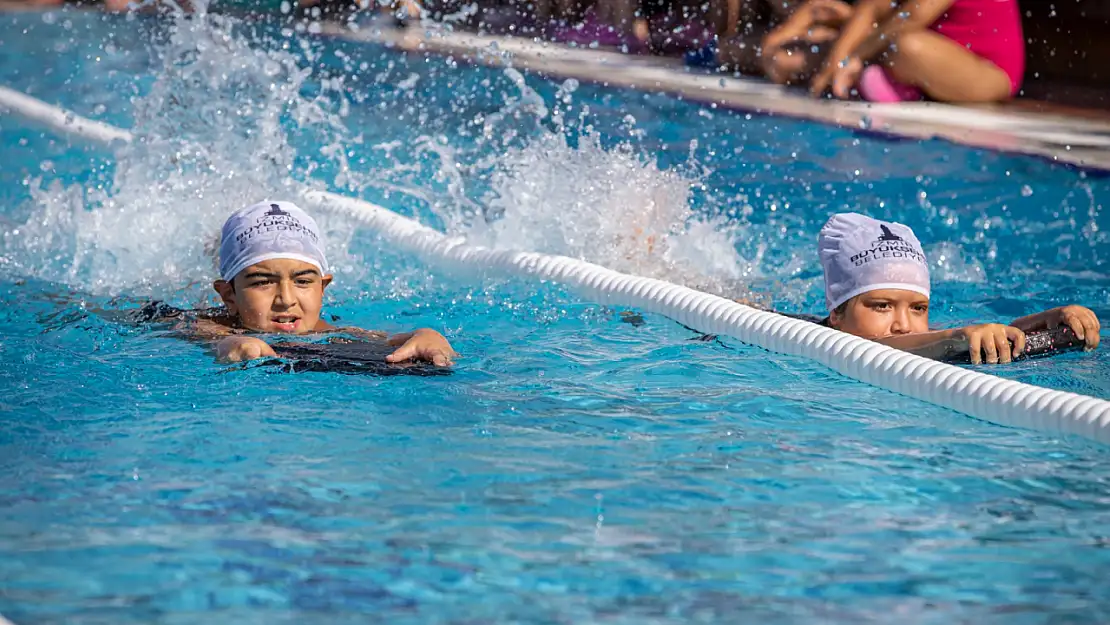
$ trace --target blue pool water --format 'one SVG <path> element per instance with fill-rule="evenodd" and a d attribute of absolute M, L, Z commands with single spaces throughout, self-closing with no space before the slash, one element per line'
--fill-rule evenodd
<path fill-rule="evenodd" d="M 62 140 L 14 118 L 0 118 L 0 292 L 4 329 L 0 344 L 0 612 L 17 623 L 366 623 L 647 623 L 736 622 L 1090 623 L 1110 618 L 1104 580 L 1110 569 L 1110 454 L 1094 443 L 995 426 L 840 377 L 819 365 L 728 341 L 708 342 L 665 318 L 648 315 L 640 327 L 549 285 L 483 279 L 422 263 L 335 219 L 324 219 L 339 270 L 327 311 L 354 325 L 395 331 L 423 325 L 441 328 L 463 355 L 453 376 L 434 379 L 281 374 L 270 368 L 217 366 L 208 352 L 156 328 L 121 325 L 108 314 L 155 296 L 184 306 L 202 302 L 213 270 L 202 249 L 225 213 L 242 203 L 311 186 L 356 194 L 483 243 L 567 253 L 800 311 L 818 310 L 822 294 L 812 240 L 830 211 L 857 208 L 914 226 L 934 261 L 934 325 L 1005 319 L 1068 302 L 1084 303 L 1108 320 L 1108 179 L 1035 160 L 932 142 L 888 141 L 796 121 L 704 109 L 668 97 L 551 82 L 387 50 L 282 32 L 282 25 L 193 20 L 176 31 L 168 23 L 75 13 L 0 13 L 0 82 L 142 135 L 142 142 L 117 151 Z M 1006 377 L 1110 398 L 1110 361 L 1105 350 L 991 369 Z M 650 254 L 635 228 L 659 237 Z"/>

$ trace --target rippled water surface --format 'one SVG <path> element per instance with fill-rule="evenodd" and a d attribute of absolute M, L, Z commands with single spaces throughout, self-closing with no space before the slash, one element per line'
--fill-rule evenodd
<path fill-rule="evenodd" d="M 934 265 L 934 325 L 1007 319 L 1064 303 L 1084 303 L 1108 320 L 1110 179 L 1033 160 L 933 142 L 883 140 L 801 122 L 700 108 L 665 96 L 558 82 L 300 34 L 289 24 L 242 24 L 212 16 L 180 22 L 67 13 L 0 13 L 0 82 L 135 132 L 141 141 L 111 148 L 61 139 L 14 117 L 0 117 L 0 316 L 0 612 L 17 623 L 511 623 L 891 623 L 1095 623 L 1109 620 L 1110 454 L 1095 443 L 999 427 L 843 378 L 814 363 L 700 335 L 665 318 L 645 314 L 642 323 L 553 287 L 428 266 L 335 217 L 323 219 L 338 274 L 326 311 L 355 326 L 393 331 L 426 325 L 442 329 L 462 354 L 453 376 L 437 378 L 286 374 L 273 367 L 218 365 L 204 346 L 180 341 L 165 328 L 122 323 L 114 313 L 155 297 L 188 307 L 203 302 L 214 271 L 203 250 L 227 212 L 244 203 L 315 187 L 359 195 L 480 243 L 563 253 L 799 311 L 817 311 L 822 300 L 814 237 L 830 211 L 851 209 L 905 222 L 919 232 Z M 1110 398 L 1110 362 L 1104 349 L 993 369 L 1002 376 Z"/>

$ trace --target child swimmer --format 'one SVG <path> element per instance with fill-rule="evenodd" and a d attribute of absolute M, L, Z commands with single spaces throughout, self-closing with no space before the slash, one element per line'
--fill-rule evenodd
<path fill-rule="evenodd" d="M 217 358 L 225 363 L 277 356 L 272 347 L 261 338 L 244 335 L 248 332 L 304 335 L 339 331 L 377 339 L 385 338 L 388 344 L 398 348 L 385 358 L 393 363 L 411 360 L 427 361 L 439 366 L 449 366 L 456 354 L 442 334 L 426 328 L 392 336 L 353 328 L 337 328 L 320 318 L 324 291 L 332 281 L 317 224 L 307 213 L 291 202 L 260 202 L 239 210 L 227 219 L 222 228 L 219 255 L 220 278 L 212 284 L 226 307 L 217 313 L 197 320 L 192 329 L 193 334 L 216 341 Z"/>
<path fill-rule="evenodd" d="M 1091 350 L 1099 345 L 1100 322 L 1092 311 L 1082 306 L 1070 305 L 1015 319 L 1008 324 L 990 323 L 932 332 L 928 325 L 930 283 L 928 266 L 920 243 L 910 228 L 902 224 L 884 222 L 856 213 L 840 213 L 832 216 L 820 232 L 818 242 L 820 260 L 823 266 L 828 317 L 820 322 L 833 328 L 910 352 L 932 357 L 954 341 L 966 341 L 973 364 L 988 363 L 1009 363 L 1025 349 L 1025 333 L 1067 326 Z"/>

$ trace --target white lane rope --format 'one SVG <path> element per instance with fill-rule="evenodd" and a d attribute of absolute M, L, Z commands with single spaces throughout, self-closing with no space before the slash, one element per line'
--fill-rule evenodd
<path fill-rule="evenodd" d="M 920 357 L 819 325 L 751 308 L 733 301 L 660 280 L 624 274 L 578 259 L 541 253 L 483 248 L 444 234 L 387 209 L 361 200 L 323 191 L 307 191 L 303 199 L 305 204 L 323 212 L 343 214 L 379 233 L 385 239 L 441 266 L 553 281 L 593 301 L 658 313 L 703 332 L 727 336 L 771 351 L 810 358 L 850 378 L 954 410 L 995 424 L 1083 436 L 1104 443 L 1110 443 L 1110 401 L 1022 383 Z M 12 90 L 0 87 L 0 110 L 16 114 L 55 130 L 107 145 L 132 139 L 130 132 L 87 119 Z"/>

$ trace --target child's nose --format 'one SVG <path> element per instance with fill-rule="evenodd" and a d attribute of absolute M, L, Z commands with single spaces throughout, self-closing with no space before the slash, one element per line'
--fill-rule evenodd
<path fill-rule="evenodd" d="M 891 329 L 891 334 L 908 334 L 910 330 L 909 314 L 907 310 L 899 310 L 895 313 Z"/>
<path fill-rule="evenodd" d="M 291 281 L 281 281 L 276 302 L 286 306 L 291 306 L 295 300 L 293 292 L 293 285 Z"/>

